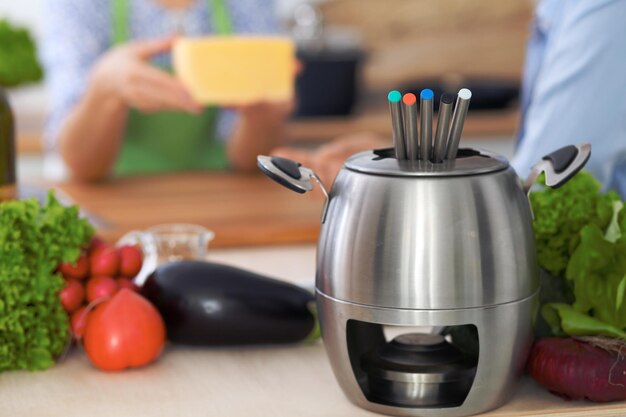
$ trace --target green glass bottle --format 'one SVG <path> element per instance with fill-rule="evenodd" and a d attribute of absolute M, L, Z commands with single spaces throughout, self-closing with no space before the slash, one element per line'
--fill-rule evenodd
<path fill-rule="evenodd" d="M 0 201 L 10 200 L 16 198 L 16 182 L 15 159 L 15 135 L 13 114 L 4 90 L 0 86 Z"/>

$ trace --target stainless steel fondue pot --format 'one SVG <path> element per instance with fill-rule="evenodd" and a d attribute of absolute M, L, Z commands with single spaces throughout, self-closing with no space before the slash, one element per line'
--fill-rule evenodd
<path fill-rule="evenodd" d="M 539 287 L 531 209 L 527 194 L 539 174 L 544 173 L 547 185 L 557 188 L 579 171 L 589 158 L 590 145 L 565 147 L 543 158 L 535 167 L 526 181 L 520 180 L 505 158 L 481 150 L 459 149 L 455 159 L 436 164 L 429 161 L 397 160 L 392 148 L 362 152 L 349 157 L 337 176 L 324 206 L 317 258 L 316 291 L 323 340 L 337 381 L 351 402 L 368 410 L 398 416 L 461 416 L 479 413 L 500 406 L 508 399 L 523 368 L 532 339 L 532 327 Z M 313 171 L 293 161 L 275 157 L 258 156 L 258 165 L 265 174 L 288 188 L 301 193 L 312 189 L 312 179 L 321 183 Z M 463 352 L 465 341 L 438 334 L 438 329 L 469 328 L 477 338 L 478 352 Z"/>

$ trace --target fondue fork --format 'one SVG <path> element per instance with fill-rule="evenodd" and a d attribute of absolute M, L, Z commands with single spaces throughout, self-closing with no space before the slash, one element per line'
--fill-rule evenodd
<path fill-rule="evenodd" d="M 417 115 L 417 100 L 415 95 L 411 93 L 408 93 L 403 96 L 403 110 L 405 135 L 407 159 L 410 160 L 417 160 L 419 147 L 418 138 Z"/>
<path fill-rule="evenodd" d="M 446 159 L 452 160 L 456 158 L 465 119 L 472 94 L 469 89 L 463 88 L 458 93 L 455 107 L 452 118 L 452 123 L 448 137 L 447 144 L 447 154 Z"/>
<path fill-rule="evenodd" d="M 420 145 L 419 143 L 420 151 L 420 160 L 428 161 L 431 157 L 432 143 L 432 130 L 433 108 L 433 100 L 434 94 L 432 90 L 428 89 L 421 90 L 420 99 Z"/>
<path fill-rule="evenodd" d="M 392 122 L 392 132 L 396 158 L 399 160 L 403 160 L 407 159 L 406 147 L 405 144 L 404 131 L 401 108 L 401 102 L 402 96 L 400 92 L 396 90 L 389 91 L 388 98 Z"/>
<path fill-rule="evenodd" d="M 445 159 L 447 150 L 447 139 L 449 132 L 453 105 L 455 98 L 455 94 L 443 93 L 440 99 L 440 104 L 439 106 L 437 128 L 434 140 L 433 159 L 433 163 L 440 163 Z"/>

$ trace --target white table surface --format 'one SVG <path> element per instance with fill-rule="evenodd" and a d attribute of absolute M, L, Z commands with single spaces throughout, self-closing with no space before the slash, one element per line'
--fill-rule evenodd
<path fill-rule="evenodd" d="M 143 368 L 115 373 L 101 372 L 92 367 L 83 353 L 76 348 L 63 362 L 48 370 L 40 372 L 7 372 L 0 374 L 0 417 L 93 417 L 252 416 L 362 416 L 376 415 L 355 407 L 343 395 L 332 374 L 322 343 L 308 345 L 273 346 L 236 348 L 190 348 L 169 345 L 157 362 Z M 306 286 L 314 286 L 315 250 L 313 246 L 281 247 L 211 251 L 209 260 L 230 264 Z M 583 401 L 566 402 L 550 394 L 525 377 L 511 402 L 488 415 L 495 416 L 626 416 L 626 404 L 595 405 Z"/>

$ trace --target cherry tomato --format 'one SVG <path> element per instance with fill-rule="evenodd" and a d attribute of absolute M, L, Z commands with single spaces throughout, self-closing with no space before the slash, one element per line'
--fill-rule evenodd
<path fill-rule="evenodd" d="M 67 312 L 71 312 L 75 310 L 81 306 L 84 300 L 85 295 L 85 291 L 81 283 L 74 279 L 68 279 L 64 288 L 59 293 L 61 303 L 63 307 Z"/>
<path fill-rule="evenodd" d="M 106 276 L 101 276 L 97 277 L 94 277 L 89 280 L 86 287 L 87 301 L 91 302 L 100 298 L 107 297 L 111 297 L 117 292 L 119 288 L 117 282 L 113 278 Z"/>
<path fill-rule="evenodd" d="M 132 367 L 144 366 L 157 358 L 160 354 L 164 345 L 165 337 L 165 328 L 162 318 L 154 306 L 142 296 L 127 289 L 121 289 L 113 298 L 97 306 L 89 315 L 83 338 L 84 349 L 93 365 L 98 368 L 107 371 L 117 371 Z"/>
<path fill-rule="evenodd" d="M 132 278 L 136 276 L 139 272 L 142 266 L 142 252 L 137 246 L 125 245 L 118 248 L 118 254 L 120 261 L 120 274 L 125 277 Z"/>
<path fill-rule="evenodd" d="M 59 266 L 59 270 L 64 278 L 71 278 L 82 279 L 86 278 L 89 274 L 89 261 L 86 255 L 83 254 L 74 262 L 63 263 Z"/>

